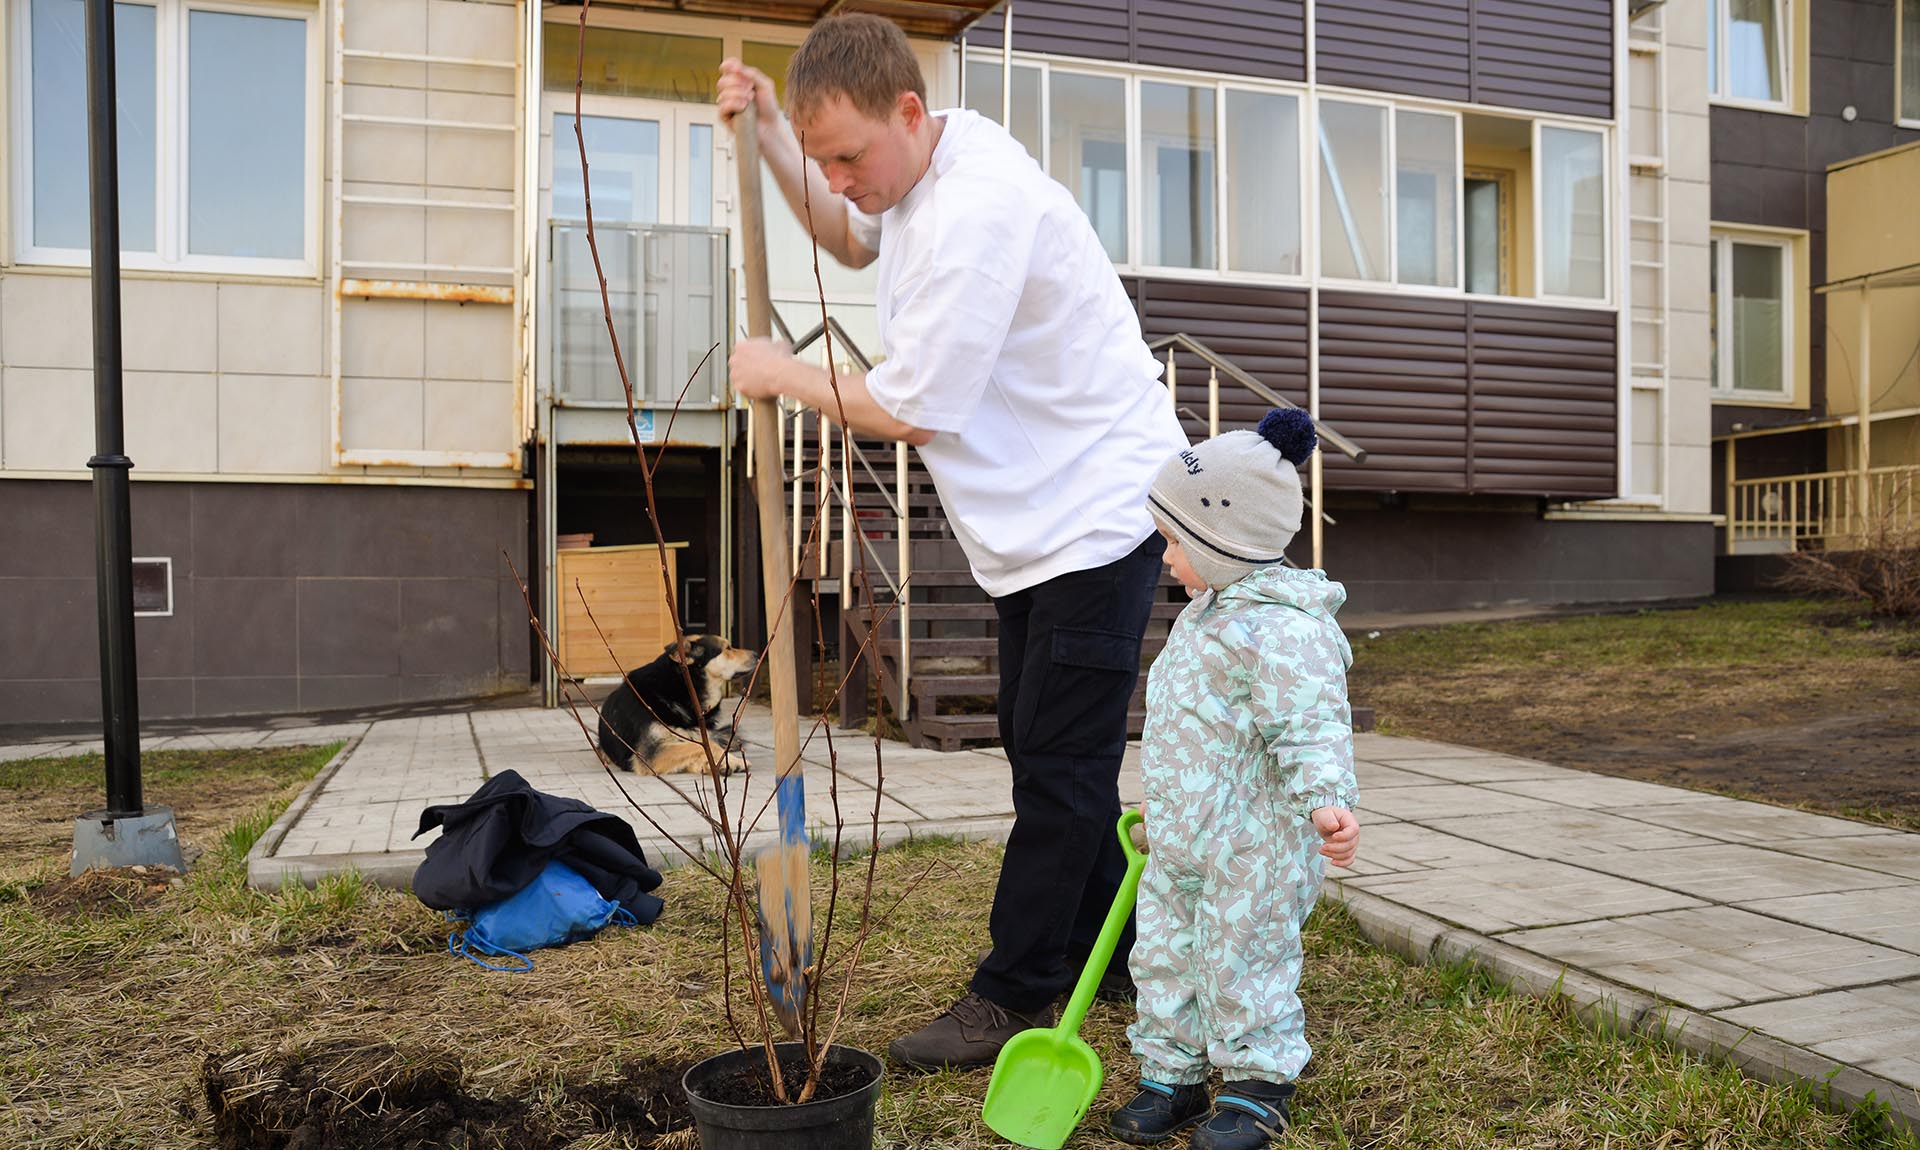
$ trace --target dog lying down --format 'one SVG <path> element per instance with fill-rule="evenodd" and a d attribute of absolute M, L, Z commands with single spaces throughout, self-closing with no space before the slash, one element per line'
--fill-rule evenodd
<path fill-rule="evenodd" d="M 600 750 L 621 770 L 640 769 L 655 775 L 708 772 L 708 760 L 698 730 L 703 715 L 722 775 L 748 769 L 743 750 L 733 746 L 733 728 L 719 726 L 718 717 L 726 683 L 749 674 L 757 664 L 756 656 L 715 635 L 695 635 L 667 645 L 657 659 L 626 674 L 623 682 L 601 703 L 598 739 Z M 698 711 L 688 694 L 687 675 L 698 693 Z"/>

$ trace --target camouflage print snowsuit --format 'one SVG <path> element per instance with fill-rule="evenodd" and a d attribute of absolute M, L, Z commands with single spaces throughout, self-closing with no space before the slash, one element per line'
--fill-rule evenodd
<path fill-rule="evenodd" d="M 1144 1078 L 1168 1084 L 1199 1083 L 1216 1066 L 1227 1080 L 1292 1081 L 1311 1056 L 1297 989 L 1302 963 L 1301 927 L 1319 894 L 1325 867 L 1310 811 L 1325 805 L 1352 807 L 1356 799 L 1346 675 L 1352 652 L 1333 619 L 1345 590 L 1320 573 L 1272 565 L 1188 604 L 1150 673 L 1142 763 L 1150 854 L 1141 883 L 1131 970 L 1137 984 L 1138 1018 L 1128 1032 Z"/>

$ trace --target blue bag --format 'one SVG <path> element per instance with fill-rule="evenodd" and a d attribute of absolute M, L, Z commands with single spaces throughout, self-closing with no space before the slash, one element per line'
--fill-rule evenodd
<path fill-rule="evenodd" d="M 605 899 L 582 875 L 558 860 L 552 860 L 533 881 L 513 896 L 472 913 L 469 925 L 449 935 L 448 952 L 465 957 L 488 970 L 531 971 L 533 962 L 523 952 L 589 938 L 609 922 L 635 926 L 637 919 L 617 903 Z M 482 956 L 516 959 L 520 966 L 505 966 L 487 961 Z M 450 914 L 456 921 L 470 917 L 463 913 Z"/>

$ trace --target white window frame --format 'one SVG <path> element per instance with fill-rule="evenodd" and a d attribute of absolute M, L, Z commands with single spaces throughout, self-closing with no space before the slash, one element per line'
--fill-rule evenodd
<path fill-rule="evenodd" d="M 132 613 L 137 617 L 170 617 L 174 614 L 175 606 L 174 583 L 171 557 L 142 557 L 136 556 L 131 559 L 131 564 L 164 564 L 166 593 L 166 607 L 162 610 L 136 610 Z"/>
<path fill-rule="evenodd" d="M 279 3 L 272 0 L 125 0 L 155 10 L 155 141 L 155 252 L 121 252 L 121 266 L 128 270 L 318 279 L 322 164 L 321 146 L 324 94 L 320 84 L 322 40 L 316 8 L 304 3 Z M 191 13 L 198 11 L 301 20 L 305 26 L 305 96 L 302 255 L 297 258 L 211 256 L 189 253 L 187 245 L 188 84 L 187 27 Z M 32 46 L 29 3 L 17 1 L 6 63 L 14 78 L 10 93 L 13 112 L 13 229 L 18 238 L 15 259 L 21 265 L 85 267 L 92 263 L 88 249 L 39 246 L 33 242 L 31 68 L 26 64 Z"/>
<path fill-rule="evenodd" d="M 1132 110 L 1126 143 L 1130 168 L 1136 176 L 1129 198 L 1138 197 L 1138 208 L 1129 212 L 1137 218 L 1139 228 L 1136 243 L 1130 250 L 1135 262 L 1144 268 L 1153 268 L 1156 275 L 1168 272 L 1223 274 L 1226 269 L 1223 220 L 1226 204 L 1223 186 L 1225 162 L 1224 114 L 1225 94 L 1220 84 L 1203 79 L 1189 80 L 1156 76 L 1133 76 L 1129 84 L 1129 102 Z M 1141 88 L 1147 84 L 1207 91 L 1213 94 L 1213 176 L 1214 258 L 1210 267 L 1189 267 L 1149 264 L 1144 259 L 1150 222 L 1145 211 L 1147 186 L 1145 173 L 1148 163 Z"/>
<path fill-rule="evenodd" d="M 1710 248 L 1716 271 L 1717 298 L 1712 301 L 1716 312 L 1714 321 L 1721 336 L 1716 352 L 1718 385 L 1711 388 L 1711 399 L 1722 402 L 1753 402 L 1777 405 L 1795 403 L 1800 393 L 1800 381 L 1796 377 L 1798 350 L 1794 238 L 1784 235 L 1715 228 L 1711 231 Z M 1777 249 L 1782 267 L 1781 379 L 1783 386 L 1780 391 L 1743 389 L 1733 385 L 1732 247 L 1735 243 Z"/>
<path fill-rule="evenodd" d="M 1615 177 L 1613 169 L 1612 137 L 1607 130 L 1586 125 L 1535 119 L 1531 125 L 1530 151 L 1532 186 L 1534 298 L 1542 302 L 1568 306 L 1613 306 L 1614 296 L 1616 246 L 1620 238 L 1614 234 L 1618 224 L 1615 215 Z M 1542 134 L 1545 129 L 1585 132 L 1600 137 L 1601 156 L 1602 202 L 1600 216 L 1603 229 L 1601 240 L 1602 293 L 1596 297 L 1549 294 L 1545 289 L 1545 270 L 1546 260 Z"/>
<path fill-rule="evenodd" d="M 1455 121 L 1456 157 L 1463 180 L 1466 167 L 1463 115 L 1470 111 L 1526 122 L 1532 139 L 1534 294 L 1474 297 L 1505 302 L 1614 311 L 1618 307 L 1619 183 L 1614 167 L 1619 130 L 1615 122 L 1587 117 L 1530 113 L 1331 86 L 1321 86 L 1146 65 L 1117 64 L 1015 51 L 1014 68 L 1034 68 L 1041 74 L 1040 166 L 1047 171 L 1051 137 L 1051 79 L 1055 72 L 1114 78 L 1124 81 L 1127 154 L 1127 260 L 1113 263 L 1118 274 L 1160 279 L 1303 287 L 1318 284 L 1332 289 L 1465 298 L 1464 195 L 1455 194 L 1455 284 L 1451 287 L 1398 283 L 1397 111 L 1452 116 Z M 1216 256 L 1213 267 L 1194 269 L 1144 263 L 1144 159 L 1140 145 L 1139 84 L 1144 81 L 1216 88 Z M 1228 90 L 1288 95 L 1297 100 L 1301 270 L 1298 274 L 1247 271 L 1229 267 L 1231 222 L 1228 218 L 1225 107 Z M 1379 280 L 1357 280 L 1320 275 L 1320 163 L 1316 146 L 1321 100 L 1382 106 L 1388 115 L 1388 276 Z M 1540 290 L 1543 280 L 1540 206 L 1539 133 L 1545 127 L 1591 132 L 1600 136 L 1603 160 L 1604 293 L 1601 297 L 1549 296 Z M 1001 51 L 972 48 L 961 61 L 1001 66 Z"/>
<path fill-rule="evenodd" d="M 1389 117 L 1389 154 L 1392 164 L 1389 172 L 1390 222 L 1389 242 L 1393 275 L 1389 283 L 1394 291 L 1452 296 L 1464 295 L 1464 185 L 1466 165 L 1464 155 L 1464 116 L 1456 111 L 1402 103 L 1394 105 Z M 1451 118 L 1453 125 L 1454 187 L 1453 239 L 1454 251 L 1453 286 L 1402 283 L 1399 265 L 1400 249 L 1398 229 L 1400 204 L 1398 190 L 1399 160 L 1398 137 L 1399 116 L 1402 112 Z"/>
<path fill-rule="evenodd" d="M 1896 21 L 1894 47 L 1895 63 L 1895 78 L 1893 94 L 1895 123 L 1901 127 L 1920 128 L 1920 106 L 1910 109 L 1903 107 L 1905 75 L 1908 63 L 1905 57 L 1905 11 L 1908 0 L 1894 0 Z M 1920 57 L 1911 62 L 1915 68 L 1920 68 Z"/>
<path fill-rule="evenodd" d="M 1313 160 L 1310 175 L 1316 230 L 1313 240 L 1313 261 L 1310 265 L 1315 281 L 1323 285 L 1367 291 L 1397 291 L 1397 197 L 1394 185 L 1397 162 L 1393 100 L 1379 97 L 1358 97 L 1344 93 L 1328 95 L 1316 92 L 1312 101 L 1311 122 L 1305 127 L 1317 145 L 1321 129 L 1321 103 L 1328 102 L 1376 107 L 1384 113 L 1386 147 L 1383 174 L 1387 204 L 1384 241 L 1386 265 L 1383 276 L 1376 279 L 1345 278 L 1326 274 L 1320 261 L 1324 251 L 1317 227 L 1326 217 L 1328 206 L 1321 198 L 1322 159 L 1316 146 L 1309 150 Z"/>
<path fill-rule="evenodd" d="M 1714 57 L 1709 76 L 1708 92 L 1710 104 L 1780 112 L 1791 111 L 1795 77 L 1792 69 L 1794 53 L 1793 0 L 1771 0 L 1775 20 L 1776 60 L 1780 81 L 1780 97 L 1775 100 L 1760 100 L 1723 95 L 1731 80 L 1728 62 L 1728 26 L 1730 22 L 1729 0 L 1708 0 L 1709 33 L 1712 40 Z"/>
<path fill-rule="evenodd" d="M 1312 170 L 1309 142 L 1311 102 L 1308 90 L 1240 82 L 1221 82 L 1217 102 L 1218 172 L 1217 181 L 1220 203 L 1217 227 L 1221 274 L 1232 278 L 1268 279 L 1291 283 L 1304 283 L 1310 278 L 1316 251 L 1307 231 L 1314 224 L 1310 189 L 1305 185 Z M 1296 174 L 1299 185 L 1296 189 L 1299 273 L 1260 272 L 1233 268 L 1231 264 L 1229 170 L 1226 160 L 1227 96 L 1234 91 L 1264 95 L 1279 95 L 1292 98 L 1295 102 L 1296 132 Z"/>

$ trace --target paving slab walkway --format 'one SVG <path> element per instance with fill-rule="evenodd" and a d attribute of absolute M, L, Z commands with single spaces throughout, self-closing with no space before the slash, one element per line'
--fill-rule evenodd
<path fill-rule="evenodd" d="M 1418 961 L 1474 961 L 1522 991 L 1567 997 L 1582 1015 L 1605 1027 L 1654 1035 L 1733 1060 L 1757 1078 L 1810 1081 L 1851 1105 L 1871 1096 L 1920 1127 L 1920 834 L 1416 739 L 1364 734 L 1356 738 L 1363 832 L 1358 864 L 1328 884 L 1374 942 Z M 379 882 L 403 888 L 435 833 L 414 837 L 423 806 L 462 801 L 490 775 L 513 768 L 538 789 L 576 797 L 630 821 L 651 857 L 672 865 L 705 848 L 704 821 L 684 800 L 710 785 L 699 776 L 608 778 L 569 711 L 520 708 L 395 718 L 314 728 L 179 735 L 147 746 L 242 746 L 347 739 L 347 745 L 256 846 L 249 877 L 262 888 L 354 869 Z M 868 842 L 876 806 L 883 844 L 931 834 L 1003 840 L 1013 821 L 1007 763 L 997 749 L 944 753 L 863 738 L 803 727 L 809 810 L 819 837 L 831 838 L 830 760 L 835 759 L 848 848 Z M 729 780 L 732 809 L 762 810 L 772 787 L 771 725 L 765 711 L 750 711 L 740 725 L 755 771 Z M 0 747 L 0 759 L 98 749 L 82 743 Z M 1138 800 L 1137 748 L 1129 747 L 1122 798 Z"/>

